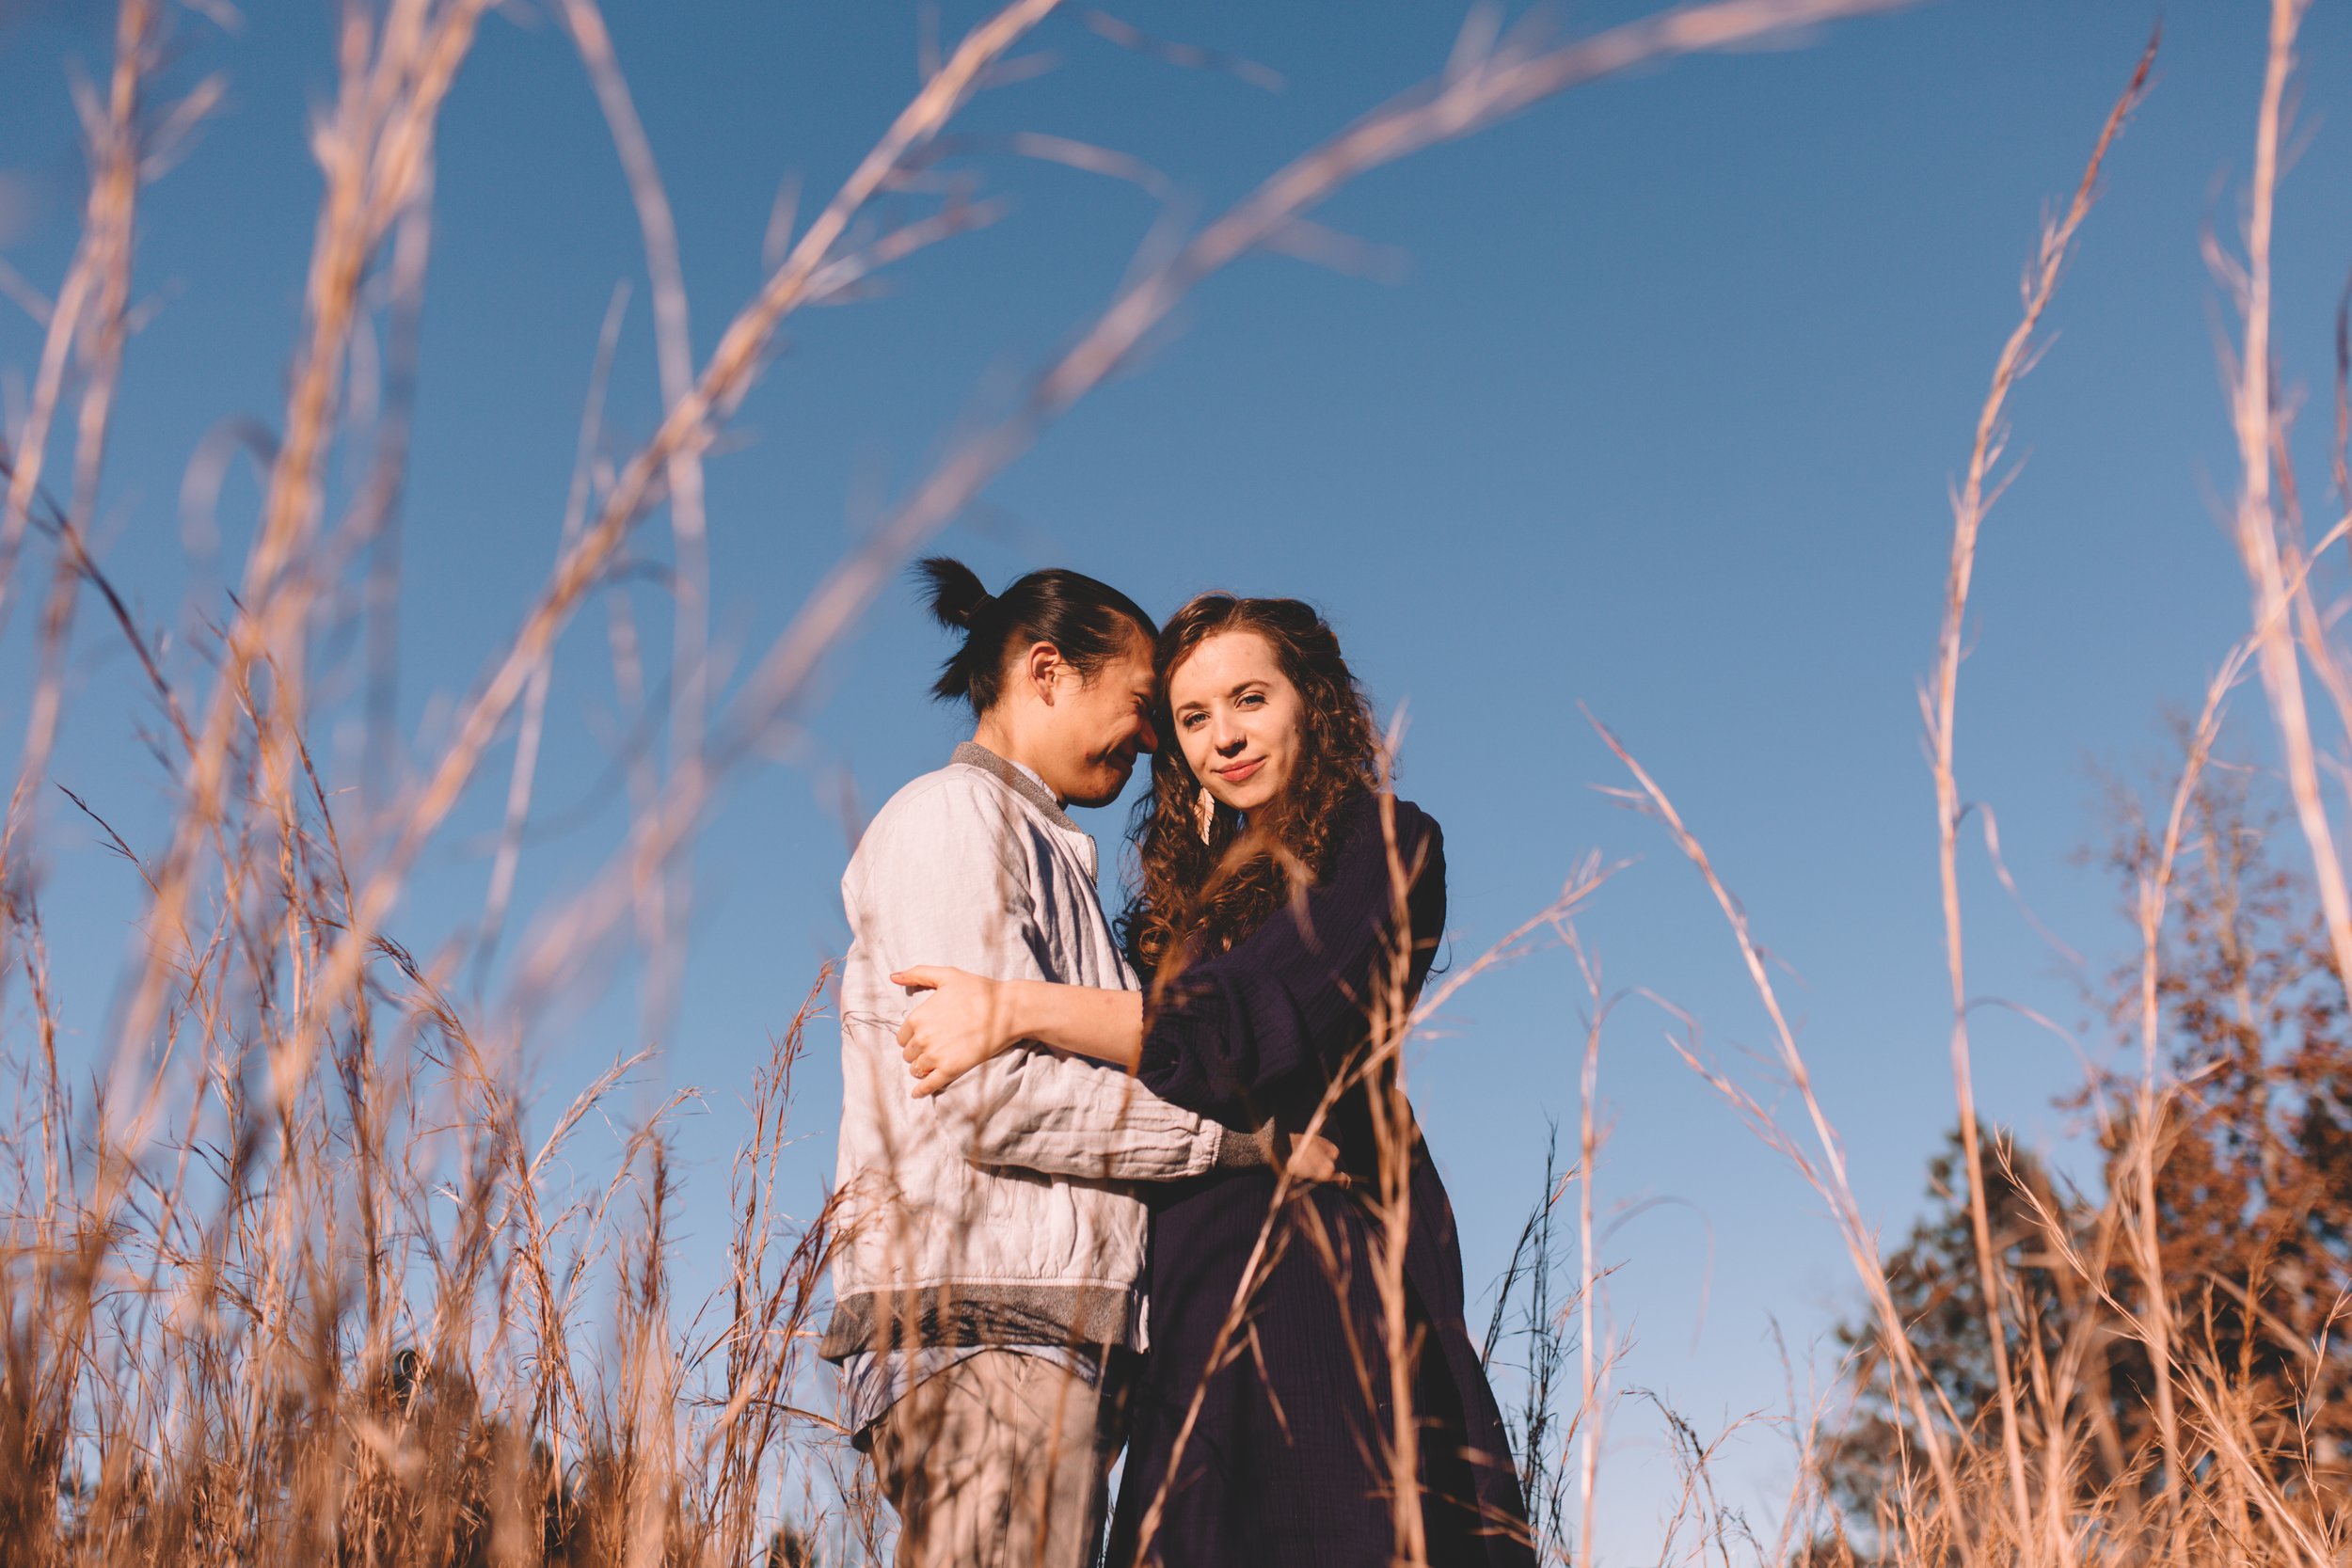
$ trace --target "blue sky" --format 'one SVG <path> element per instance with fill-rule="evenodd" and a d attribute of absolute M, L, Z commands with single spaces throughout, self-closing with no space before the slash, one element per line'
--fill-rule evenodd
<path fill-rule="evenodd" d="M 1770 1041 L 1721 918 L 1661 832 L 1588 787 L 1624 782 L 1578 705 L 1610 723 L 1677 800 L 1790 977 L 1787 996 L 1870 1213 L 1907 1224 L 1950 1111 L 1931 793 L 1914 693 L 1931 658 L 1949 524 L 1946 502 L 2044 208 L 2065 197 L 2157 13 L 2140 0 L 1955 0 L 1829 30 L 1795 47 L 1691 60 L 1597 86 L 1361 182 L 1320 216 L 1407 259 L 1395 281 L 1258 257 L 1204 288 L 1165 344 L 1051 434 L 943 542 L 993 581 L 1045 563 L 1094 572 L 1161 610 L 1209 585 L 1310 597 L 1326 608 L 1383 708 L 1409 708 L 1404 789 L 1447 825 L 1457 954 L 1467 958 L 1547 900 L 1585 848 L 1629 862 L 1581 924 L 1612 988 L 1647 988 L 1690 1010 L 1726 1060 Z M 1961 699 L 1962 792 L 1996 809 L 2008 861 L 2038 913 L 2103 974 L 2131 949 L 2114 886 L 2075 852 L 2102 841 L 2098 769 L 2141 770 L 2244 625 L 2246 593 L 2214 505 L 2234 484 L 2201 233 L 2234 234 L 2260 80 L 2262 24 L 2250 8 L 2175 8 L 2152 93 L 2122 140 L 2013 414 L 2023 473 L 1986 531 Z M 551 560 L 596 331 L 617 281 L 634 284 L 607 420 L 633 439 L 659 417 L 641 246 L 609 138 L 562 32 L 524 6 L 488 23 L 444 116 L 405 544 L 402 721 L 420 749 L 496 651 Z M 709 469 L 716 623 L 734 647 L 762 647 L 874 510 L 1106 300 L 1161 209 L 1134 186 L 980 151 L 966 162 L 1013 203 L 1006 221 L 904 265 L 884 298 L 801 318 Z M 133 345 L 99 531 L 113 569 L 159 622 L 221 602 L 181 550 L 181 477 L 211 430 L 279 410 L 318 184 L 302 129 L 331 89 L 326 6 L 255 0 L 238 35 L 183 14 L 171 82 L 227 72 L 225 106 L 145 205 L 136 284 L 157 309 Z M 1630 1001 L 1604 1042 L 1602 1204 L 1632 1214 L 1609 1239 L 1610 1316 L 1635 1341 L 1623 1372 L 1709 1429 L 1783 1398 L 1773 1323 L 1802 1355 L 1856 1300 L 1832 1229 L 1797 1178 L 1744 1134 L 1664 1044 L 1665 1015 Z M 707 1091 L 688 1151 L 732 1148 L 749 1074 L 822 958 L 841 948 L 839 782 L 870 808 L 960 738 L 959 719 L 921 696 L 943 646 L 902 591 L 866 615 L 778 754 L 739 776 L 703 844 L 685 999 L 656 1082 Z M 917 9 L 890 0 L 613 0 L 609 20 L 677 211 L 699 356 L 760 278 L 760 242 L 781 181 L 827 193 L 916 85 Z M 1166 173 L 1183 212 L 1214 212 L 1291 155 L 1442 64 L 1464 8 L 1400 0 L 1332 8 L 1203 1 L 1122 8 L 1146 31 L 1232 50 L 1282 72 L 1282 92 L 1123 54 L 1066 18 L 1041 36 L 1056 68 L 974 105 L 976 136 L 1041 131 L 1119 148 Z M 1556 952 L 1477 983 L 1415 1064 L 1414 1093 L 1461 1214 L 1473 1292 L 1498 1270 L 1540 1178 L 1547 1122 L 1574 1125 L 1581 987 Z M 2334 301 L 2352 245 L 2347 23 L 2323 6 L 2305 30 L 2302 139 L 2280 214 L 2278 336 L 2286 383 L 2307 388 L 2305 488 L 2318 494 Z M 23 1 L 0 13 L 0 258 L 46 290 L 64 267 L 81 176 L 64 62 L 103 59 L 103 7 Z M 615 704 L 596 611 L 563 645 L 540 808 L 562 826 L 525 859 L 526 902 L 575 889 L 612 847 L 624 807 L 604 790 Z M 66 817 L 52 819 L 48 920 L 74 1037 L 95 1040 L 134 906 L 121 866 Z M 154 826 L 167 783 L 130 739 L 147 707 L 89 619 L 57 778 L 135 828 Z M 1966 858 L 1973 990 L 2046 1013 L 2095 1057 L 2109 1040 L 2077 974 L 2019 918 L 1975 851 Z M 1975 1025 L 1986 1108 L 2054 1148 L 2075 1132 L 2048 1101 L 2080 1071 L 2068 1043 L 1996 1009 Z M 422 950 L 479 905 L 507 753 L 502 746 L 393 925 Z M 1651 1543 L 1672 1493 L 1653 1422 L 1629 1405 L 1613 1432 L 1603 1545 L 1620 1559 Z M 630 1041 L 632 1012 L 615 1004 L 531 1041 L 551 1087 L 576 1081 Z M 812 1203 L 831 1165 L 832 1061 L 803 1076 L 797 1171 Z M 691 1165 L 681 1231 L 717 1250 L 723 1159 Z M 1 643 L 0 727 L 21 734 L 28 656 L 22 615 Z M 1768 1514 L 1784 1462 L 1765 1433 L 1736 1450 L 1737 1484 Z M 218 524 L 232 565 L 257 499 L 246 470 L 224 486 Z M 27 371 L 38 336 L 15 311 L 0 318 L 0 370 Z M 348 724 L 322 746 L 340 784 L 360 782 Z M 2265 756 L 2258 694 L 2246 692 L 2235 739 Z M 1567 13 L 1582 31 L 1645 9 L 1613 0 Z M 660 593 L 641 581 L 632 599 L 665 645 Z"/>

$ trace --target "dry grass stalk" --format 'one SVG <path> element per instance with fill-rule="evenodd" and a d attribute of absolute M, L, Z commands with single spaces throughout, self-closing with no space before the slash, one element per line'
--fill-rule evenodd
<path fill-rule="evenodd" d="M 413 304 L 430 240 L 432 142 L 442 104 L 486 7 L 473 0 L 396 0 L 343 12 L 338 92 L 316 138 L 326 178 L 300 348 L 246 591 L 185 720 L 119 599 L 113 610 L 180 726 L 183 798 L 166 851 L 143 860 L 152 943 L 130 980 L 111 1076 L 95 1104 L 75 1105 L 51 1043 L 56 1031 L 37 921 L 19 924 L 40 1054 L 38 1161 L 19 1158 L 0 1260 L 0 1550 L 24 1561 L 739 1562 L 753 1560 L 801 1485 L 800 1513 L 832 1510 L 838 1543 L 887 1549 L 868 1494 L 822 1475 L 843 1455 L 808 1389 L 804 1328 L 817 1299 L 828 1217 L 793 1219 L 777 1196 L 792 1069 L 809 1010 L 754 1087 L 752 1142 L 738 1155 L 726 1287 L 706 1319 L 676 1300 L 672 1101 L 630 1135 L 609 1180 L 567 1189 L 563 1152 L 642 1058 L 603 1074 L 534 1148 L 513 1024 L 495 1030 L 450 997 L 462 941 L 420 959 L 385 932 L 412 867 L 518 711 L 524 737 L 484 921 L 485 956 L 507 916 L 557 639 L 608 574 L 633 528 L 665 502 L 685 573 L 671 659 L 668 768 L 637 799 L 628 844 L 581 900 L 553 911 L 529 951 L 515 1002 L 521 1017 L 634 914 L 658 977 L 680 925 L 680 854 L 723 776 L 773 735 L 821 659 L 911 549 L 1120 367 L 1205 277 L 1264 248 L 1323 251 L 1308 214 L 1362 171 L 1471 133 L 1542 98 L 1680 52 L 1884 7 L 1881 0 L 1747 0 L 1687 8 L 1555 48 L 1471 30 L 1442 74 L 1278 171 L 1156 264 L 1144 268 L 1009 415 L 953 451 L 824 582 L 714 719 L 700 543 L 702 456 L 757 373 L 780 323 L 986 218 L 952 198 L 938 214 L 850 243 L 872 200 L 934 155 L 959 111 L 1056 8 L 1020 0 L 940 61 L 698 369 L 673 224 L 643 126 L 592 0 L 560 0 L 638 207 L 652 282 L 664 417 L 646 445 L 592 485 L 594 395 L 557 566 L 420 782 L 356 831 L 337 820 L 307 742 L 317 623 L 344 568 L 370 552 L 379 573 L 405 455 L 398 418 L 383 420 L 370 482 L 331 524 L 326 454 L 358 413 L 357 345 L 375 309 Z M 1650 777 L 1625 758 L 1730 922 L 1810 1124 L 1810 1148 L 1743 1089 L 1692 1060 L 1827 1200 L 1869 1297 L 1927 1489 L 1889 1499 L 1888 1537 L 1915 1564 L 2005 1559 L 2059 1565 L 2124 1559 L 2127 1498 L 2062 1507 L 2100 1323 L 2088 1306 L 2055 1354 L 2035 1340 L 2014 1367 L 1982 1194 L 1992 1177 L 1972 1131 L 1967 1159 L 1993 1343 L 2003 1357 L 1997 1440 L 1962 1426 L 1912 1349 L 1882 1260 L 1745 915 Z M 2108 1255 L 2153 1254 L 2137 1236 L 2153 1206 L 2153 1176 L 2081 1238 L 2049 1222 L 2084 1302 L 2141 1325 L 2182 1407 L 2165 1417 L 2179 1519 L 2157 1556 L 2328 1561 L 2339 1535 L 2281 1490 L 2228 1370 L 2169 1347 L 2169 1301 L 2106 1299 Z M 1588 866 L 1556 906 L 1405 1007 L 1405 954 L 1373 1000 L 1375 1044 L 1346 1085 L 1372 1085 L 1380 1155 L 1373 1256 L 1326 1267 L 1370 1270 L 1381 1321 L 1350 1325 L 1359 1375 L 1396 1418 L 1375 1439 L 1407 1560 L 1424 1559 L 1404 1242 L 1416 1132 L 1403 1051 L 1463 984 L 1551 929 L 1606 874 Z M 40 459 L 77 351 L 85 368 L 72 502 L 53 509 L 65 583 L 104 581 L 81 544 L 95 497 L 120 354 L 140 168 L 127 128 L 101 153 L 82 249 L 49 317 L 36 400 L 41 438 L 13 453 L 0 559 L 44 515 Z M 1966 1054 L 1952 746 L 1961 629 L 2009 389 L 2095 184 L 2098 156 L 2029 277 L 2026 318 L 2004 351 L 1956 509 L 1952 577 L 1931 701 L 1957 1083 L 1974 1128 Z M 1599 1333 L 1595 1122 L 1602 1006 L 1596 969 L 1580 1131 L 1579 1548 L 1590 1556 L 1613 1348 Z M 2269 187 L 2297 7 L 2280 0 L 2259 161 L 2241 425 L 2259 416 L 2261 467 L 2279 444 L 2266 388 Z M 1687 1464 L 1670 1549 L 1728 1565 L 1730 1515 L 1709 1479 L 1723 1439 L 1675 1427 Z M 2259 657 L 2310 638 L 2308 558 L 2251 553 Z M 2217 680 L 2140 913 L 2152 998 L 2169 865 L 2235 658 Z M 124 0 L 110 124 L 135 125 L 154 12 Z M 1247 1354 L 1249 1286 L 1282 1246 L 1287 1176 L 1220 1338 L 1219 1356 Z M 2137 1126 L 2160 1120 L 2151 1018 Z M 2280 536 L 2250 456 L 2242 516 Z M 583 1315 L 611 1314 L 602 1376 Z M 19 800 L 41 779 L 47 741 L 28 749 Z M 371 293 L 369 270 L 389 245 L 389 292 Z"/>
<path fill-rule="evenodd" d="M 2003 351 L 1955 512 L 1955 535 L 1936 680 L 1923 697 L 1935 774 L 1967 1221 L 1992 1382 L 1979 1424 L 1964 1423 L 1926 1374 L 1872 1242 L 1859 1231 L 1837 1150 L 1740 910 L 1662 791 L 1604 730 L 1641 787 L 1630 798 L 1664 819 L 1729 920 L 1823 1157 L 1819 1169 L 1756 1100 L 1682 1047 L 1686 1058 L 1832 1201 L 1873 1309 L 1870 1350 L 1890 1379 L 1902 1419 L 1891 1434 L 1919 1446 L 1935 1493 L 1918 1496 L 1908 1459 L 1891 1465 L 1901 1490 L 1878 1501 L 1882 1559 L 1910 1563 L 1995 1557 L 2055 1565 L 2111 1561 L 2327 1562 L 2343 1545 L 2308 1444 L 2300 1456 L 2265 1437 L 2277 1416 L 2253 1402 L 2239 1369 L 2177 1330 L 2181 1280 L 2168 1278 L 2157 1238 L 2158 1170 L 2169 1157 L 2164 1128 L 2172 1093 L 2158 1077 L 2160 948 L 2174 866 L 2227 694 L 2250 658 L 2261 657 L 2320 876 L 2329 940 L 2339 942 L 2332 849 L 2310 826 L 2316 788 L 2308 717 L 2299 701 L 2296 629 L 2331 691 L 2338 686 L 2331 650 L 2311 651 L 2321 618 L 2310 605 L 2310 559 L 2344 531 L 2342 523 L 2307 555 L 2295 535 L 2282 544 L 2269 497 L 2267 467 L 2279 451 L 2267 364 L 2268 238 L 2281 99 L 2299 6 L 2275 8 L 2260 128 L 2247 281 L 2248 345 L 2235 406 L 2249 478 L 2240 504 L 2240 541 L 2256 591 L 2255 633 L 2224 662 L 2208 689 L 2161 837 L 2138 879 L 2136 912 L 2142 949 L 2136 986 L 2141 1071 L 2120 1104 L 2094 1088 L 2093 1109 L 2121 1131 L 2106 1204 L 2083 1220 L 2071 1219 L 2001 1151 L 1999 1175 L 2026 1199 L 2030 1231 L 1994 1236 L 1986 1196 L 1994 1175 L 1975 1133 L 1955 854 L 1960 806 L 1951 760 L 1957 671 L 1974 555 L 2009 387 L 2029 359 L 2032 334 L 2095 185 L 2101 155 L 2145 81 L 2146 60 L 2108 123 L 2072 208 L 2049 229 L 2027 284 L 2026 316 Z M 2091 1442 L 2122 1457 L 2106 1410 L 2106 1337 L 2137 1338 L 2150 1354 L 2160 1516 L 2140 1510 L 2142 1473 L 2110 1464 L 2111 1481 L 2090 1497 L 2077 1484 Z M 2022 1241 L 2038 1241 L 2055 1278 L 2060 1321 L 2010 1288 L 2004 1258 Z M 2332 1353 L 2324 1337 L 2309 1353 L 2314 1382 Z M 1840 1533 L 1827 1560 L 1853 1555 Z"/>
<path fill-rule="evenodd" d="M 1009 415 L 962 441 L 875 527 L 866 544 L 830 572 L 752 670 L 711 734 L 711 753 L 698 771 L 674 778 L 659 802 L 644 810 L 634 843 L 608 870 L 599 889 L 548 931 L 526 971 L 534 989 L 550 985 L 561 955 L 593 948 L 627 910 L 650 868 L 666 863 L 702 822 L 715 782 L 765 741 L 800 699 L 823 660 L 911 553 L 961 513 L 1059 418 L 1139 353 L 1198 285 L 1245 256 L 1274 245 L 1311 210 L 1357 177 L 1437 144 L 1467 136 L 1563 91 L 1685 53 L 1733 48 L 1796 28 L 1898 7 L 1905 0 L 1722 0 L 1649 18 L 1546 51 L 1467 30 L 1447 70 L 1273 173 L 1241 200 L 1130 283 L 1066 351 L 1033 377 L 1026 394 Z M 869 261 L 854 256 L 834 266 L 834 288 L 865 276 Z M 983 27 L 934 76 L 927 97 L 953 74 Z M 509 681 L 502 668 L 492 689 Z"/>
<path fill-rule="evenodd" d="M 89 127 L 91 176 L 81 243 L 50 315 L 34 396 L 10 471 L 5 508 L 0 510 L 0 604 L 4 604 L 17 553 L 40 494 L 44 457 L 72 349 L 79 344 L 83 388 L 76 427 L 71 510 L 57 515 L 59 547 L 38 636 L 40 661 L 26 736 L 0 835 L 0 881 L 14 883 L 10 897 L 29 897 L 30 888 L 14 853 L 56 738 L 63 690 L 64 662 L 86 564 L 77 521 L 92 517 L 126 342 L 135 211 L 146 170 L 158 152 L 141 121 L 147 81 L 160 48 L 160 22 L 152 0 L 139 0 L 120 8 L 104 117 Z"/>
<path fill-rule="evenodd" d="M 2249 200 L 2244 265 L 2231 266 L 2215 249 L 2216 267 L 2235 284 L 2243 315 L 2243 335 L 2235 367 L 2233 417 L 2242 472 L 2233 532 L 2254 597 L 2257 663 L 2277 727 L 2299 824 L 2309 846 L 2338 971 L 2352 984 L 2352 902 L 2323 796 L 2294 626 L 2292 598 L 2308 591 L 2290 546 L 2284 543 L 2273 498 L 2274 460 L 2281 440 L 2271 350 L 2271 250 L 2285 95 L 2305 0 L 2273 0 Z M 2326 658 L 2324 642 L 2313 652 Z"/>
<path fill-rule="evenodd" d="M 1565 930 L 1586 984 L 1590 1008 L 1580 1085 L 1579 1191 L 1578 1232 L 1581 1271 L 1578 1297 L 1581 1307 L 1580 1403 L 1577 1420 L 1582 1442 L 1579 1469 L 1580 1528 L 1577 1539 L 1589 1554 L 1593 1549 L 1599 1456 L 1608 1403 L 1606 1357 L 1597 1364 L 1602 1342 L 1598 1315 L 1599 1274 L 1596 1248 L 1594 1194 L 1599 1148 L 1597 1122 L 1601 1037 L 1608 1006 L 1602 998 L 1599 968 L 1568 926 Z"/>
<path fill-rule="evenodd" d="M 1951 1012 L 1950 1055 L 1963 1148 L 1970 1174 L 1970 1205 L 2000 1403 L 2002 1445 L 2009 1470 L 2013 1532 L 2023 1542 L 2033 1530 L 2026 1462 L 2016 1412 L 2016 1392 L 2001 1320 L 2002 1287 L 1984 1196 L 1984 1167 L 1968 1036 L 1969 1011 L 1958 868 L 1958 836 L 1963 813 L 1954 767 L 1957 689 L 1978 543 L 1983 521 L 2003 485 L 1990 480 L 2004 445 L 2006 406 L 2016 380 L 2030 366 L 2038 328 L 2097 190 L 2100 171 L 2114 138 L 2145 92 L 2158 42 L 2153 36 L 2134 73 L 2105 121 L 2077 187 L 2062 216 L 2046 226 L 2024 286 L 2024 312 L 1998 355 L 1989 391 L 1979 412 L 1964 481 L 1953 501 L 1954 527 L 1935 672 L 1920 699 L 1929 732 L 1938 822 L 1938 863 Z M 2169 1433 L 2174 1423 L 2169 1386 L 2159 1382 L 2160 1418 Z M 2167 1330 L 2160 1306 L 2151 1316 L 2161 1347 Z M 2158 1349 L 2159 1365 L 2169 1364 L 2169 1352 Z"/>
<path fill-rule="evenodd" d="M 1889 1346 L 1899 1395 L 1909 1408 L 1946 1507 L 1960 1520 L 1961 1480 L 1931 1401 L 1936 1391 L 1932 1377 L 1911 1352 L 1907 1329 L 1887 1291 L 1883 1258 L 1848 1178 L 1843 1148 L 1816 1093 L 1809 1068 L 1788 1022 L 1744 911 L 1719 876 L 1702 846 L 1657 784 L 1606 727 L 1591 720 L 1599 736 L 1635 778 L 1639 791 L 1612 791 L 1627 802 L 1658 816 L 1698 871 L 1730 927 L 1751 983 L 1769 1016 L 1780 1067 L 1798 1094 L 1814 1136 L 1814 1154 L 1810 1157 L 1755 1098 L 1677 1042 L 1676 1049 L 1767 1143 L 1788 1157 L 1828 1205 L 1851 1261 L 1867 1295 L 1876 1323 Z M 1972 1534 L 1962 1534 L 1956 1544 L 1970 1568 L 1980 1559 Z"/>
<path fill-rule="evenodd" d="M 665 408 L 674 408 L 691 394 L 694 380 L 687 293 L 675 223 L 657 163 L 595 0 L 563 0 L 560 13 L 589 74 L 620 156 L 642 230 L 649 277 L 660 390 Z M 708 666 L 708 580 L 702 452 L 705 440 L 682 442 L 669 454 L 664 474 L 675 554 L 675 604 L 671 687 L 670 748 L 675 766 L 691 770 L 701 766 L 706 705 L 712 675 Z M 678 941 L 691 911 L 682 860 L 639 883 L 640 929 L 652 965 L 645 1013 L 649 1022 L 668 1016 L 684 958 Z M 544 680 L 534 678 L 533 693 L 544 691 Z"/>

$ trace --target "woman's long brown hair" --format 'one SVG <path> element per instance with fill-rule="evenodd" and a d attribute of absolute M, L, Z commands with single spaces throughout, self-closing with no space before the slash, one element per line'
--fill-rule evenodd
<path fill-rule="evenodd" d="M 1326 874 L 1340 807 L 1381 784 L 1380 755 L 1369 703 L 1341 652 L 1336 635 L 1311 606 L 1298 600 L 1209 594 L 1196 596 L 1174 614 L 1156 641 L 1154 662 L 1159 692 L 1155 721 L 1162 742 L 1152 757 L 1151 794 L 1138 804 L 1131 835 L 1138 859 L 1137 892 L 1118 924 L 1130 958 L 1142 975 L 1161 978 L 1171 961 L 1222 952 L 1281 908 L 1295 882 L 1311 882 Z M 1216 804 L 1202 826 L 1203 787 L 1178 746 L 1168 692 L 1170 674 L 1209 637 L 1246 631 L 1263 638 L 1301 698 L 1303 732 L 1294 776 L 1279 796 L 1247 822 L 1230 807 Z"/>

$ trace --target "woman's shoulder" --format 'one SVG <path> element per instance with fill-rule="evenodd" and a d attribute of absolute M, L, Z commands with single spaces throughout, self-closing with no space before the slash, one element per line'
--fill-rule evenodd
<path fill-rule="evenodd" d="M 1335 836 L 1341 847 L 1341 854 L 1383 851 L 1392 832 L 1394 844 L 1407 856 L 1422 850 L 1442 853 L 1442 831 L 1437 819 L 1415 802 L 1385 792 L 1367 790 L 1357 795 L 1341 808 L 1339 832 Z"/>

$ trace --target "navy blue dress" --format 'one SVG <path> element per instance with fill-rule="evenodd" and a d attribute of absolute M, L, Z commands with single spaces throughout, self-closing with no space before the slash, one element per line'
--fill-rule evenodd
<path fill-rule="evenodd" d="M 1359 1086 L 1337 1102 L 1326 1125 L 1359 1191 L 1321 1186 L 1297 1195 L 1278 1221 L 1270 1243 L 1279 1253 L 1251 1299 L 1247 1326 L 1214 1372 L 1209 1358 L 1269 1209 L 1275 1180 L 1265 1169 L 1224 1170 L 1145 1190 L 1153 1210 L 1150 1275 L 1151 1353 L 1134 1398 L 1132 1433 L 1110 1539 L 1110 1568 L 1390 1567 L 1399 1558 L 1383 1443 L 1392 1425 L 1388 1338 L 1371 1262 L 1381 1231 L 1362 1187 L 1377 1168 L 1368 1090 Z M 1160 1097 L 1235 1127 L 1302 1127 L 1334 1076 L 1362 1057 L 1373 1031 L 1366 1006 L 1395 955 L 1393 879 L 1378 799 L 1368 795 L 1344 807 L 1330 870 L 1307 897 L 1304 920 L 1286 909 L 1224 954 L 1192 963 L 1161 999 L 1148 1028 L 1137 1074 Z M 1463 1272 L 1450 1199 L 1416 1132 L 1410 1163 L 1410 1227 L 1406 1261 L 1422 1513 L 1432 1564 L 1534 1568 L 1507 1435 L 1465 1321 Z M 1394 841 L 1410 882 L 1408 993 L 1417 997 L 1444 927 L 1442 837 L 1434 819 L 1402 800 L 1394 802 Z M 1174 1458 L 1176 1477 L 1147 1544 L 1142 1527 Z M 1187 1407 L 1206 1382 L 1199 1418 L 1177 1453 Z"/>

